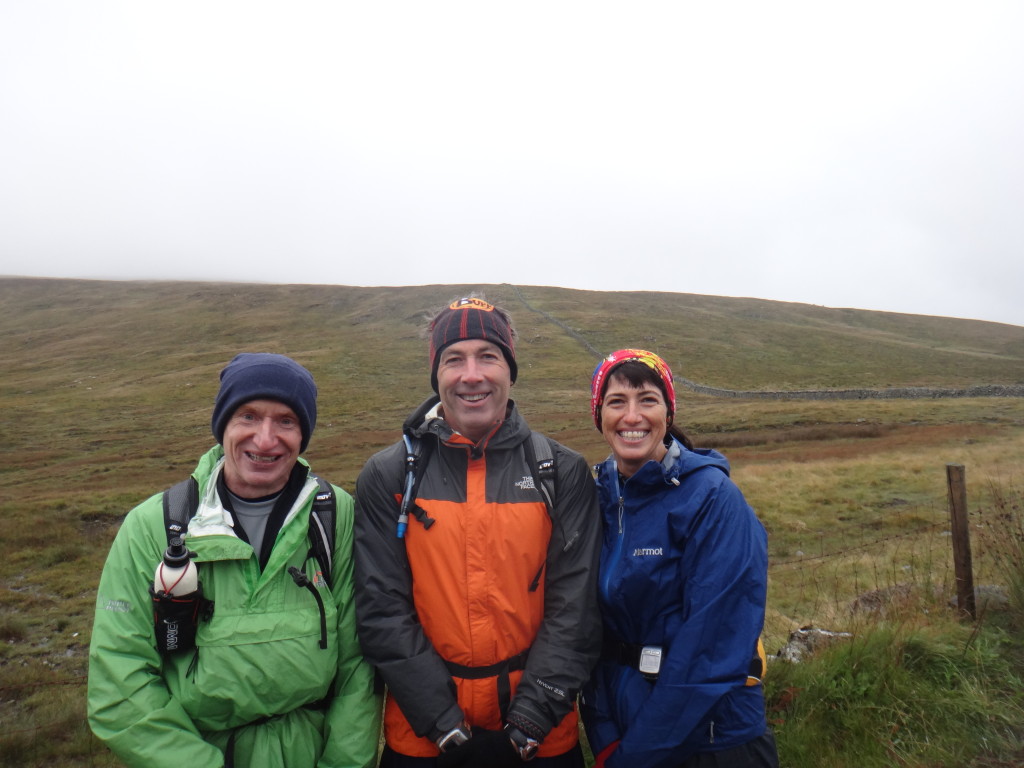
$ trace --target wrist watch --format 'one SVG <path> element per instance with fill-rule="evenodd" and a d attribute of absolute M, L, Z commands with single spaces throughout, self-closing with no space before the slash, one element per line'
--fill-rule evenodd
<path fill-rule="evenodd" d="M 470 733 L 468 727 L 464 722 L 437 739 L 436 744 L 442 754 L 467 742 L 470 738 Z"/>
<path fill-rule="evenodd" d="M 518 728 L 511 724 L 507 724 L 504 729 L 520 757 L 523 761 L 528 761 L 534 758 L 539 748 L 540 742 L 536 739 L 529 737 Z"/>

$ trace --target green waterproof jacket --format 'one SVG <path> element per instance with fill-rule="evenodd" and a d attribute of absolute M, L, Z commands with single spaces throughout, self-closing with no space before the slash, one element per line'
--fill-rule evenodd
<path fill-rule="evenodd" d="M 224 765 L 229 741 L 233 742 L 234 765 L 267 768 L 352 768 L 375 765 L 382 703 L 374 691 L 372 668 L 363 660 L 357 638 L 353 600 L 352 534 L 353 500 L 336 486 L 337 521 L 332 573 L 326 582 L 309 550 L 308 524 L 318 484 L 308 476 L 278 535 L 263 571 L 251 546 L 233 533 L 230 514 L 221 507 L 216 488 L 224 453 L 219 445 L 202 457 L 193 475 L 199 483 L 199 507 L 187 530 L 186 543 L 195 554 L 204 596 L 215 604 L 211 615 L 199 624 L 195 649 L 163 658 L 154 646 L 153 603 L 148 590 L 167 541 L 160 493 L 130 511 L 114 541 L 100 580 L 90 652 L 87 718 L 93 731 L 129 766 L 206 768 Z M 287 570 L 294 565 L 317 586 L 327 618 L 327 649 L 321 649 L 321 609 L 308 588 L 298 586 Z"/>

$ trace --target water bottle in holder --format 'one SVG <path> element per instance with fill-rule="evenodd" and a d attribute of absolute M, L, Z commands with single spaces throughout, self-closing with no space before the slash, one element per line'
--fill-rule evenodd
<path fill-rule="evenodd" d="M 173 537 L 156 569 L 153 583 L 150 589 L 154 610 L 154 622 L 156 646 L 159 652 L 166 655 L 194 648 L 197 624 L 200 618 L 200 610 L 203 602 L 201 586 L 198 581 L 198 568 L 192 560 L 195 554 L 187 549 L 181 537 Z"/>

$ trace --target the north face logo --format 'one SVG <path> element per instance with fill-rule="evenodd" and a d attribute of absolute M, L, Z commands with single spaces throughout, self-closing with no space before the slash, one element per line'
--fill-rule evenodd
<path fill-rule="evenodd" d="M 523 476 L 523 478 L 515 483 L 516 487 L 517 487 L 523 490 L 531 490 L 536 488 L 533 477 L 531 476 Z"/>

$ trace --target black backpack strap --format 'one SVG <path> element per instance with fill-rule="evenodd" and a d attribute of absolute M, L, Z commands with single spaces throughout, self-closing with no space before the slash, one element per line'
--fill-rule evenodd
<path fill-rule="evenodd" d="M 527 464 L 531 467 L 535 487 L 544 501 L 546 510 L 553 526 L 557 526 L 564 533 L 561 522 L 555 515 L 555 503 L 557 498 L 556 479 L 556 464 L 551 443 L 546 437 L 533 430 L 529 439 L 523 442 L 523 449 Z M 529 586 L 529 591 L 534 592 L 538 587 L 547 562 L 546 557 Z"/>
<path fill-rule="evenodd" d="M 310 554 L 315 557 L 326 580 L 330 581 L 333 563 L 333 550 L 336 533 L 336 500 L 332 486 L 322 478 L 311 474 L 318 484 L 318 489 L 309 518 L 309 524 Z"/>
<path fill-rule="evenodd" d="M 198 507 L 198 482 L 191 476 L 164 491 L 162 501 L 164 522 L 168 543 L 174 538 L 182 536 L 187 529 L 189 522 L 194 515 Z"/>
<path fill-rule="evenodd" d="M 557 497 L 556 478 L 556 464 L 550 440 L 538 432 L 532 430 L 530 440 L 524 442 L 524 451 L 528 464 L 532 467 L 535 474 L 535 485 L 545 501 L 549 514 L 554 520 L 555 501 Z"/>
<path fill-rule="evenodd" d="M 529 439 L 530 445 L 534 451 L 534 465 L 537 469 L 538 478 L 541 482 L 541 493 L 544 497 L 544 501 L 548 506 L 548 511 L 551 516 L 555 517 L 555 501 L 558 497 L 557 474 L 555 470 L 555 455 L 551 448 L 551 441 L 539 432 L 530 432 Z"/>
<path fill-rule="evenodd" d="M 435 522 L 416 502 L 416 496 L 419 483 L 425 472 L 433 451 L 424 448 L 424 441 L 420 438 L 403 435 L 403 440 L 406 448 L 405 469 L 405 482 L 399 510 L 397 533 L 397 538 L 404 538 L 410 510 L 425 529 L 429 529 Z"/>
<path fill-rule="evenodd" d="M 333 487 L 326 481 L 310 472 L 308 476 L 315 480 L 318 487 L 309 516 L 307 535 L 311 545 L 305 558 L 313 557 L 319 570 L 317 577 L 321 577 L 330 590 L 331 584 L 334 545 L 336 534 L 336 499 Z M 328 649 L 328 632 L 324 600 L 317 587 L 320 586 L 319 578 L 309 579 L 303 571 L 292 565 L 287 571 L 297 585 L 308 590 L 316 601 L 320 616 L 320 637 L 319 648 Z M 331 691 L 335 684 L 332 680 Z"/>

